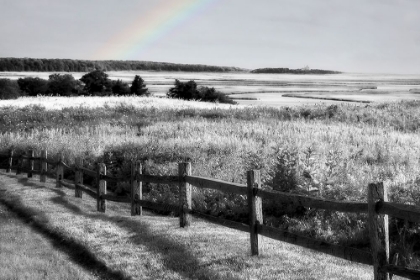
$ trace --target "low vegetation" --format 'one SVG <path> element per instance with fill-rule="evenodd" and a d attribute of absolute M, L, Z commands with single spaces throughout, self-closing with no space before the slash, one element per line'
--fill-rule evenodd
<path fill-rule="evenodd" d="M 409 101 L 368 106 L 343 104 L 330 106 L 324 105 L 291 108 L 239 107 L 208 107 L 204 108 L 171 106 L 166 99 L 156 99 L 133 97 L 122 104 L 92 108 L 78 106 L 49 110 L 41 106 L 5 107 L 0 114 L 0 151 L 7 152 L 10 148 L 22 153 L 30 148 L 48 149 L 51 157 L 57 157 L 58 152 L 63 152 L 67 163 L 74 164 L 76 158 L 84 158 L 87 167 L 92 167 L 95 162 L 109 162 L 111 175 L 128 175 L 131 160 L 142 160 L 145 173 L 160 175 L 177 174 L 177 163 L 181 161 L 191 161 L 194 175 L 216 178 L 231 182 L 246 183 L 245 172 L 251 169 L 261 169 L 264 188 L 311 195 L 336 200 L 366 201 L 366 187 L 370 182 L 383 181 L 390 185 L 390 200 L 420 206 L 420 197 L 418 193 L 420 149 L 420 101 Z M 333 213 L 308 209 L 289 209 L 264 201 L 264 223 L 332 242 L 363 248 L 369 247 L 364 215 Z M 210 214 L 240 221 L 247 221 L 246 198 L 235 195 L 225 195 L 212 190 L 201 191 L 195 190 L 193 198 L 194 208 Z M 399 253 L 400 264 L 419 267 L 415 257 L 420 249 L 415 241 L 420 231 L 417 225 L 405 224 L 397 220 L 391 220 L 392 254 Z M 154 201 L 171 202 L 177 199 L 177 189 L 163 184 L 144 186 L 145 197 Z M 128 184 L 109 185 L 111 190 L 120 195 L 128 195 Z M 142 106 L 139 100 L 148 106 Z"/>
<path fill-rule="evenodd" d="M 170 98 L 175 98 L 189 100 L 195 100 L 211 102 L 215 102 L 233 104 L 237 104 L 232 99 L 225 94 L 215 90 L 215 88 L 211 88 L 202 86 L 198 88 L 196 83 L 192 80 L 187 82 L 181 82 L 176 79 L 174 87 L 169 89 L 169 91 L 166 96 Z"/>

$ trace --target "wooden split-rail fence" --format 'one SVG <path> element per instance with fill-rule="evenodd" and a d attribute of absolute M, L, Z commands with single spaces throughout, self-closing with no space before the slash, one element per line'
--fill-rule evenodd
<path fill-rule="evenodd" d="M 107 175 L 105 163 L 98 163 L 96 170 L 85 168 L 81 159 L 77 160 L 75 166 L 68 166 L 60 155 L 58 160 L 52 160 L 47 157 L 47 151 L 41 151 L 40 156 L 35 156 L 34 150 L 30 150 L 26 155 L 15 155 L 13 151 L 8 154 L 0 156 L 6 159 L 6 173 L 16 169 L 16 174 L 20 174 L 23 170 L 27 171 L 27 176 L 31 177 L 35 174 L 40 174 L 40 182 L 46 182 L 47 175 L 55 175 L 57 188 L 66 187 L 74 189 L 76 197 L 81 198 L 84 192 L 97 200 L 97 211 L 106 212 L 106 200 L 131 204 L 131 215 L 142 215 L 142 207 L 159 210 L 166 210 L 179 213 L 180 227 L 188 227 L 191 223 L 191 215 L 211 222 L 242 231 L 249 232 L 250 238 L 251 255 L 257 255 L 261 253 L 261 236 L 263 236 L 308 248 L 351 261 L 374 266 L 374 280 L 390 279 L 390 275 L 397 275 L 411 279 L 420 279 L 420 271 L 399 266 L 390 262 L 388 216 L 399 218 L 411 222 L 420 222 L 420 208 L 413 206 L 388 202 L 387 187 L 381 182 L 368 184 L 368 202 L 352 202 L 336 201 L 261 189 L 260 171 L 256 170 L 247 171 L 247 184 L 245 185 L 191 175 L 191 163 L 179 163 L 178 176 L 158 176 L 142 174 L 141 162 L 132 162 L 130 177 L 116 177 Z M 335 211 L 367 214 L 371 248 L 370 252 L 354 248 L 332 244 L 289 232 L 263 224 L 262 199 L 273 200 L 280 204 L 292 204 L 296 207 L 300 206 Z M 192 209 L 192 186 L 199 188 L 204 188 L 247 196 L 249 215 L 249 225 L 205 214 Z M 179 205 L 162 204 L 142 199 L 142 186 L 143 182 L 179 185 Z M 117 196 L 107 192 L 107 182 L 121 182 L 129 180 L 131 187 L 130 197 Z M 63 178 L 65 168 L 75 173 L 74 183 Z M 84 174 L 94 178 L 94 186 L 88 186 L 83 183 Z M 34 161 L 40 161 L 40 170 L 34 170 Z M 51 167 L 56 171 L 51 173 Z"/>

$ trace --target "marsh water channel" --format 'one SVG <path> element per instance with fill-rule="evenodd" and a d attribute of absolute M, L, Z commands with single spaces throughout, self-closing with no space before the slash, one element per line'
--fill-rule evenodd
<path fill-rule="evenodd" d="M 183 72 L 126 71 L 108 71 L 109 78 L 115 80 L 119 79 L 129 83 L 133 80 L 135 75 L 140 75 L 145 81 L 151 93 L 157 96 L 165 96 L 168 91 L 174 84 L 175 78 L 183 82 L 193 80 L 200 86 L 206 86 L 213 87 L 235 99 L 239 104 L 248 105 L 277 106 L 290 106 L 302 104 L 349 102 L 357 102 L 364 103 L 405 100 L 420 100 L 420 75 L 374 74 L 364 74 L 350 73 L 323 75 L 269 74 L 256 74 L 244 72 L 233 73 Z M 0 72 L 0 78 L 16 79 L 29 76 L 47 79 L 51 72 Z M 69 73 L 79 80 L 85 73 Z"/>

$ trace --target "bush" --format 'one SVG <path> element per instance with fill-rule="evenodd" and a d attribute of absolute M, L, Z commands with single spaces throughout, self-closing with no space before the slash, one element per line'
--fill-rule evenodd
<path fill-rule="evenodd" d="M 90 94 L 97 95 L 106 95 L 111 92 L 112 83 L 111 82 L 108 78 L 108 76 L 104 71 L 100 70 L 95 70 L 84 75 L 80 80 L 80 81 L 84 83 L 84 91 L 85 91 Z"/>
<path fill-rule="evenodd" d="M 60 96 L 70 96 L 75 94 L 78 95 L 82 90 L 82 85 L 80 81 L 75 80 L 73 76 L 70 74 L 53 74 L 49 76 L 47 93 L 50 94 Z"/>
<path fill-rule="evenodd" d="M 168 97 L 189 100 L 200 100 L 208 102 L 218 102 L 222 103 L 237 104 L 232 99 L 228 97 L 223 93 L 217 91 L 213 88 L 205 87 L 201 87 L 197 90 L 197 84 L 192 80 L 184 83 L 176 79 L 175 82 L 175 86 L 168 91 L 167 95 Z"/>
<path fill-rule="evenodd" d="M 30 96 L 34 96 L 41 95 L 46 93 L 48 88 L 48 81 L 45 80 L 37 77 L 27 77 L 23 78 L 19 78 L 17 82 L 21 91 L 25 92 L 26 94 Z"/>
<path fill-rule="evenodd" d="M 274 189 L 283 192 L 287 192 L 298 193 L 300 182 L 298 166 L 299 166 L 298 152 L 295 150 L 291 151 L 285 150 L 279 150 L 277 157 L 277 161 L 273 172 L 271 175 L 271 180 L 267 183 Z"/>
<path fill-rule="evenodd" d="M 22 95 L 22 94 L 16 81 L 13 81 L 9 79 L 0 79 L 0 99 L 16 99 L 20 96 Z"/>
<path fill-rule="evenodd" d="M 111 82 L 112 86 L 112 93 L 115 95 L 129 95 L 130 93 L 130 89 L 128 85 L 121 80 L 116 80 L 118 81 L 113 81 Z"/>
<path fill-rule="evenodd" d="M 175 85 L 172 89 L 171 87 L 169 91 L 167 94 L 168 97 L 189 100 L 195 99 L 198 95 L 197 84 L 192 80 L 188 82 L 183 83 L 176 79 L 175 81 Z"/>
<path fill-rule="evenodd" d="M 84 75 L 80 80 L 80 81 L 84 83 L 84 91 L 90 94 L 99 96 L 115 94 L 113 95 L 127 95 L 132 94 L 140 96 L 146 96 L 150 95 L 150 94 L 144 83 L 144 80 L 140 76 L 136 75 L 131 85 L 131 87 L 126 83 L 121 80 L 113 81 L 110 80 L 105 72 L 101 70 L 96 70 L 91 72 Z"/>
<path fill-rule="evenodd" d="M 229 97 L 225 95 L 225 94 L 215 90 L 215 88 L 204 87 L 200 87 L 198 90 L 198 99 L 203 101 L 214 102 L 225 103 L 232 104 L 236 104 L 236 102 L 234 101 Z"/>

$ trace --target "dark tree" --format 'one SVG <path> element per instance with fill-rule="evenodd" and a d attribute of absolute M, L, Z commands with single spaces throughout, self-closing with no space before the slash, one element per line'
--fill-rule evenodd
<path fill-rule="evenodd" d="M 233 104 L 238 104 L 233 99 L 229 97 L 225 94 L 216 90 L 214 87 L 208 88 L 210 87 L 200 87 L 198 90 L 198 95 L 196 99 L 208 102 L 215 102 Z"/>
<path fill-rule="evenodd" d="M 176 98 L 188 100 L 197 99 L 198 95 L 197 85 L 193 80 L 186 82 L 181 82 L 177 79 L 176 78 L 174 87 L 169 89 L 169 91 L 166 95 L 171 98 Z"/>
<path fill-rule="evenodd" d="M 131 94 L 137 95 L 140 96 L 149 96 L 150 94 L 147 87 L 146 86 L 143 79 L 140 76 L 136 75 L 134 79 L 130 88 Z"/>
<path fill-rule="evenodd" d="M 168 91 L 167 96 L 171 98 L 176 98 L 188 100 L 194 100 L 212 102 L 217 102 L 224 103 L 235 104 L 237 103 L 223 93 L 218 91 L 214 88 L 205 87 L 201 87 L 197 89 L 197 84 L 192 80 L 188 82 L 183 83 L 178 80 L 175 80 L 175 86 Z"/>
<path fill-rule="evenodd" d="M 30 96 L 36 96 L 40 94 L 45 94 L 48 88 L 48 83 L 46 80 L 36 77 L 25 77 L 27 78 L 22 78 L 18 79 L 17 83 L 18 83 L 20 90 L 26 93 Z"/>
<path fill-rule="evenodd" d="M 0 79 L 0 100 L 3 99 L 15 99 L 22 95 L 18 85 L 16 81 L 13 81 L 9 79 Z"/>
<path fill-rule="evenodd" d="M 48 87 L 47 93 L 49 94 L 61 96 L 69 96 L 74 94 L 78 94 L 81 90 L 82 86 L 80 81 L 74 79 L 74 77 L 70 74 L 53 74 L 49 76 Z"/>
<path fill-rule="evenodd" d="M 125 83 L 121 80 L 116 80 L 118 81 L 112 81 L 112 93 L 116 95 L 129 95 L 130 93 L 130 89 L 127 83 Z"/>
<path fill-rule="evenodd" d="M 85 84 L 84 89 L 87 93 L 94 94 L 98 94 L 103 95 L 107 93 L 107 92 L 111 93 L 111 82 L 108 78 L 108 76 L 104 71 L 100 70 L 95 70 L 91 72 L 84 75 L 83 77 L 79 80 Z"/>

